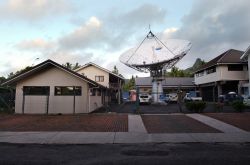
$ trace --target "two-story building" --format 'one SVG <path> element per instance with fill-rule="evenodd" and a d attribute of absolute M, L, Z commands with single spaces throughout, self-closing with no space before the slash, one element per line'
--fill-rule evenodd
<path fill-rule="evenodd" d="M 248 82 L 249 77 L 248 72 L 248 67 L 247 62 L 241 60 L 241 56 L 242 56 L 244 52 L 238 50 L 230 49 L 205 64 L 195 72 L 195 85 L 197 85 L 203 98 L 203 100 L 208 101 L 213 101 L 217 100 L 218 96 L 222 94 L 226 94 L 229 92 L 233 91 L 239 94 L 246 94 L 247 91 L 245 87 Z"/>
<path fill-rule="evenodd" d="M 250 68 L 250 46 L 249 46 L 241 57 L 241 60 L 248 62 L 248 68 Z M 245 84 L 244 85 L 245 91 L 246 91 L 245 95 L 250 95 L 250 83 L 249 82 Z M 248 72 L 248 76 L 250 77 L 250 72 Z"/>
<path fill-rule="evenodd" d="M 107 97 L 103 97 L 101 98 L 105 101 L 103 102 L 114 102 L 120 104 L 122 100 L 122 86 L 124 83 L 124 79 L 122 76 L 115 74 L 108 70 L 96 64 L 90 62 L 79 68 L 74 71 L 90 79 L 103 86 L 107 88 L 104 95 L 103 96 L 105 95 Z M 95 95 L 96 92 L 94 88 L 91 94 Z"/>

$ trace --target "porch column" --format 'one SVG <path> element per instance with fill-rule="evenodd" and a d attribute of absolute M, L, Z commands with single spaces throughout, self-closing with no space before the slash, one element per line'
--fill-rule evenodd
<path fill-rule="evenodd" d="M 117 97 L 118 101 L 118 104 L 121 104 L 121 86 L 120 82 L 121 82 L 118 78 L 118 99 Z"/>
<path fill-rule="evenodd" d="M 238 89 L 237 94 L 240 95 L 242 95 L 241 89 L 242 87 L 242 81 L 239 81 L 238 86 L 237 85 Z"/>
<path fill-rule="evenodd" d="M 217 84 L 218 98 L 220 94 L 221 96 L 222 92 L 222 87 L 219 81 Z"/>

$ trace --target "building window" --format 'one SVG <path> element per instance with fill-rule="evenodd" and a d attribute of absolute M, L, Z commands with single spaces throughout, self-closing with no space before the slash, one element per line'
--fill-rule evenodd
<path fill-rule="evenodd" d="M 90 96 L 95 96 L 96 94 L 96 89 L 95 88 L 91 88 L 90 91 Z"/>
<path fill-rule="evenodd" d="M 204 75 L 204 71 L 203 71 L 196 73 L 196 77 L 200 77 Z"/>
<path fill-rule="evenodd" d="M 90 89 L 90 96 L 102 96 L 102 90 L 100 89 L 99 89 L 94 88 Z"/>
<path fill-rule="evenodd" d="M 212 68 L 208 68 L 206 71 L 207 74 L 210 74 L 216 72 L 216 67 L 210 67 Z"/>
<path fill-rule="evenodd" d="M 24 94 L 27 95 L 49 95 L 50 93 L 50 87 L 48 86 L 24 86 L 23 89 Z"/>
<path fill-rule="evenodd" d="M 55 89 L 55 96 L 61 96 L 59 95 L 70 96 L 75 96 L 73 95 L 77 96 L 81 96 L 82 94 L 82 90 L 80 86 L 56 86 Z"/>
<path fill-rule="evenodd" d="M 239 64 L 232 64 L 228 65 L 228 71 L 243 71 L 243 65 Z"/>
<path fill-rule="evenodd" d="M 102 94 L 100 93 L 102 93 L 101 89 L 97 89 L 97 96 L 101 96 Z"/>
<path fill-rule="evenodd" d="M 95 81 L 98 82 L 104 82 L 104 76 L 95 76 Z"/>

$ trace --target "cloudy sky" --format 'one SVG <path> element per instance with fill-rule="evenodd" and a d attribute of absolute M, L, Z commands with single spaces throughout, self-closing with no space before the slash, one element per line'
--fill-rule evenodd
<path fill-rule="evenodd" d="M 115 64 L 121 73 L 128 78 L 132 75 L 142 75 L 120 63 L 118 59 L 121 54 L 127 49 L 136 45 L 142 40 L 149 31 L 148 25 L 151 24 L 151 30 L 161 38 L 172 38 L 189 40 L 193 45 L 191 51 L 176 65 L 183 69 L 192 65 L 197 57 L 207 61 L 227 50 L 232 48 L 244 51 L 250 44 L 250 0 L 177 0 L 173 1 L 169 0 L 142 0 L 138 1 L 130 0 L 104 0 L 106 1 L 95 0 L 0 0 L 0 76 L 7 76 L 10 72 L 14 72 L 27 66 L 35 65 L 47 59 L 51 59 L 61 64 L 67 62 L 84 64 L 91 61 L 111 70 Z"/>

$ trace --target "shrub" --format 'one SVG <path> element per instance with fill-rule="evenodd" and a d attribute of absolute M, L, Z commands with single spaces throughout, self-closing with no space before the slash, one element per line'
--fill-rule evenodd
<path fill-rule="evenodd" d="M 206 106 L 206 102 L 200 101 L 195 101 L 193 102 L 189 102 L 185 103 L 186 108 L 190 111 L 193 112 L 198 113 L 202 113 Z"/>
<path fill-rule="evenodd" d="M 224 103 L 218 102 L 214 104 L 214 111 L 217 112 L 222 112 L 224 107 Z"/>
<path fill-rule="evenodd" d="M 2 107 L 0 107 L 0 114 L 13 114 L 14 113 L 14 109 Z"/>
<path fill-rule="evenodd" d="M 242 101 L 236 100 L 237 101 L 233 101 L 232 106 L 236 112 L 243 112 L 243 111 L 245 108 L 245 106 Z"/>

